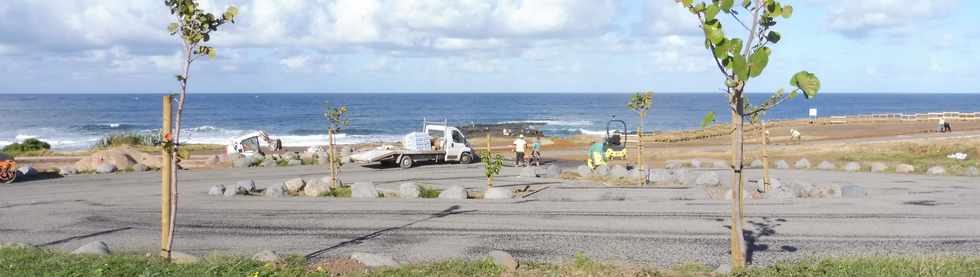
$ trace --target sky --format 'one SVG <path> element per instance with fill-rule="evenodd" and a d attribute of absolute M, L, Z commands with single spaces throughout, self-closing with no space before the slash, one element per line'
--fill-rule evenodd
<path fill-rule="evenodd" d="M 201 0 L 204 9 L 219 15 L 231 4 L 241 9 L 235 24 L 222 27 L 209 43 L 218 49 L 218 58 L 194 62 L 190 76 L 190 92 L 214 93 L 275 92 L 627 92 L 651 90 L 658 92 L 720 92 L 725 81 L 703 46 L 703 35 L 694 16 L 671 0 L 390 0 Z M 980 92 L 980 50 L 975 46 L 980 45 L 980 1 L 954 0 L 783 0 L 794 7 L 793 18 L 780 20 L 774 29 L 783 34 L 763 75 L 748 84 L 749 92 L 768 92 L 787 87 L 790 75 L 803 69 L 818 74 L 824 92 Z M 180 41 L 166 32 L 166 25 L 174 20 L 162 0 L 3 0 L 0 5 L 0 93 L 166 93 L 176 91 L 175 75 L 180 67 Z M 746 31 L 731 20 L 723 21 L 727 36 L 745 37 Z"/>

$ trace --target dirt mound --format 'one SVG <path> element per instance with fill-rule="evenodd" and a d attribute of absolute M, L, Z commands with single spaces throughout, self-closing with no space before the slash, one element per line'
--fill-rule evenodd
<path fill-rule="evenodd" d="M 152 168 L 160 168 L 160 159 L 152 155 L 141 152 L 131 147 L 124 146 L 115 148 L 99 151 L 87 157 L 83 158 L 74 164 L 75 169 L 82 171 L 94 171 L 100 165 L 104 163 L 109 163 L 114 165 L 120 169 L 128 169 L 137 164 L 142 164 Z"/>

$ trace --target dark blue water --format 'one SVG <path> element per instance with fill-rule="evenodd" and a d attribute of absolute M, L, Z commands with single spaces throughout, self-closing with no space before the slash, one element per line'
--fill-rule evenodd
<path fill-rule="evenodd" d="M 396 139 L 408 132 L 418 129 L 423 119 L 449 119 L 451 124 L 490 123 L 525 121 L 546 123 L 542 129 L 548 135 L 560 136 L 603 131 L 605 122 L 613 115 L 628 121 L 632 130 L 638 122 L 638 115 L 624 107 L 630 94 L 606 93 L 581 94 L 193 94 L 189 96 L 184 123 L 191 142 L 224 143 L 230 138 L 251 130 L 264 130 L 283 139 L 286 145 L 312 145 L 325 143 L 326 122 L 322 115 L 328 102 L 349 105 L 351 125 L 338 141 L 346 143 Z M 161 118 L 161 96 L 146 94 L 0 94 L 0 112 L 4 117 L 0 135 L 0 146 L 34 136 L 49 141 L 58 149 L 81 149 L 89 146 L 104 134 L 125 132 L 152 132 L 159 128 Z M 909 113 L 947 111 L 980 112 L 980 94 L 839 94 L 825 93 L 810 101 L 800 98 L 786 103 L 769 112 L 767 119 L 805 118 L 809 108 L 817 108 L 820 116 L 894 112 Z M 703 116 L 710 111 L 717 112 L 719 122 L 728 122 L 726 99 L 722 94 L 676 94 L 662 93 L 654 96 L 654 106 L 647 119 L 645 129 L 672 130 L 698 127 Z M 763 101 L 768 94 L 749 95 L 753 102 Z"/>

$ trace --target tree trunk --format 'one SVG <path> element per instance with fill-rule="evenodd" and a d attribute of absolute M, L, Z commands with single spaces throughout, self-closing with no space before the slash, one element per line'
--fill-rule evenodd
<path fill-rule="evenodd" d="M 334 137 L 334 132 L 333 128 L 328 129 L 329 145 L 329 164 L 331 175 L 331 187 L 338 187 L 337 180 L 337 169 L 336 165 L 339 160 L 336 157 Z"/>
<path fill-rule="evenodd" d="M 640 125 L 638 126 L 637 141 L 637 148 L 638 146 L 637 156 L 636 171 L 643 167 L 643 128 L 644 124 L 645 112 L 640 113 Z M 642 174 L 645 176 L 639 179 L 640 184 L 638 185 L 643 186 L 646 182 L 646 174 Z"/>
<path fill-rule="evenodd" d="M 485 159 L 491 159 L 492 154 L 491 139 L 491 135 L 489 130 L 488 128 L 487 135 L 487 152 L 486 157 L 482 157 Z M 488 177 L 488 188 L 492 188 L 493 186 L 493 176 L 491 175 L 489 176 Z M 485 165 L 489 163 L 484 162 Z"/>
<path fill-rule="evenodd" d="M 180 80 L 180 94 L 178 100 L 178 106 L 175 119 L 175 126 L 173 132 L 173 151 L 171 155 L 171 199 L 169 235 L 169 247 L 166 259 L 170 260 L 172 256 L 175 228 L 177 215 L 178 197 L 178 178 L 177 173 L 179 170 L 178 164 L 181 142 L 182 114 L 186 98 L 189 75 L 189 71 L 192 60 L 193 45 L 186 45 L 184 51 L 184 59 L 182 80 Z"/>
<path fill-rule="evenodd" d="M 743 209 L 743 192 L 744 194 L 742 173 L 743 163 L 743 119 L 741 115 L 743 112 L 743 105 L 740 90 L 732 94 L 731 104 L 732 114 L 732 124 L 734 131 L 732 134 L 732 150 L 733 154 L 732 167 L 733 176 L 732 185 L 732 211 L 731 234 L 731 261 L 733 269 L 745 267 L 745 257 L 744 240 L 742 227 Z"/>
<path fill-rule="evenodd" d="M 769 167 L 769 157 L 767 151 L 768 138 L 767 127 L 765 121 L 762 121 L 762 150 L 763 172 L 763 189 L 766 194 L 770 191 Z"/>

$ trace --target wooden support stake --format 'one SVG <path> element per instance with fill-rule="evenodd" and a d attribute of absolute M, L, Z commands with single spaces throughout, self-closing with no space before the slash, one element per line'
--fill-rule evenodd
<path fill-rule="evenodd" d="M 769 170 L 769 157 L 767 151 L 767 147 L 769 136 L 766 125 L 766 121 L 762 121 L 762 147 L 763 169 L 763 183 L 764 193 L 768 193 L 771 189 L 770 185 Z"/>
<path fill-rule="evenodd" d="M 492 154 L 491 145 L 491 133 L 489 129 L 487 131 L 487 157 L 483 157 L 486 159 L 491 159 Z M 493 186 L 493 176 L 491 175 L 492 176 L 488 176 L 488 188 L 492 188 Z"/>
<path fill-rule="evenodd" d="M 172 150 L 168 147 L 161 147 L 161 229 L 161 256 L 165 257 L 169 259 L 171 255 L 170 234 L 171 207 L 172 185 L 171 178 L 173 170 L 172 163 Z M 164 138 L 165 146 L 168 141 L 172 131 L 172 95 L 163 96 L 162 109 L 162 125 L 161 132 Z"/>

